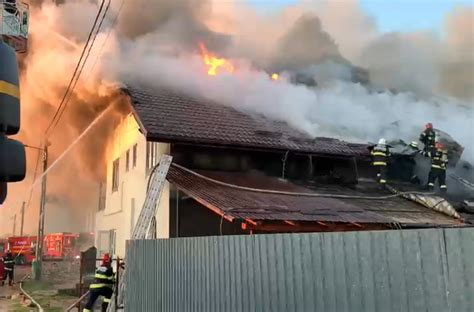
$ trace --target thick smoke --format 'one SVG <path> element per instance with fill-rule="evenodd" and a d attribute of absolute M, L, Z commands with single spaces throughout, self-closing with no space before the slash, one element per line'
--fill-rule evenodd
<path fill-rule="evenodd" d="M 473 7 L 460 7 L 447 16 L 441 37 L 426 32 L 379 34 L 374 19 L 365 14 L 356 1 L 303 2 L 270 16 L 262 17 L 240 2 L 189 0 L 126 1 L 114 29 L 109 32 L 119 8 L 119 2 L 114 2 L 66 112 L 51 140 L 51 160 L 57 158 L 61 153 L 101 111 L 116 100 L 113 83 L 145 84 L 154 87 L 168 87 L 190 95 L 207 98 L 252 114 L 262 114 L 272 119 L 286 121 L 292 126 L 315 136 L 332 136 L 360 142 L 375 141 L 381 136 L 409 140 L 416 139 L 424 123 L 430 120 L 438 128 L 448 132 L 466 148 L 464 159 L 474 161 L 473 64 Z M 29 53 L 22 62 L 22 90 L 23 122 L 21 139 L 29 144 L 38 145 L 68 83 L 88 34 L 98 8 L 98 1 L 38 1 L 32 8 Z M 104 147 L 119 114 L 112 114 L 106 123 L 99 124 L 51 174 L 48 193 L 54 215 L 60 216 L 59 211 L 70 211 L 71 231 L 73 221 L 87 218 L 83 212 L 95 210 L 100 180 L 104 180 L 106 151 Z M 200 40 L 217 55 L 229 58 L 236 66 L 235 73 L 208 77 L 198 49 Z M 8 214 L 18 209 L 29 188 L 36 156 L 34 151 L 28 150 L 28 179 L 10 189 Z M 286 79 L 299 70 L 315 77 L 319 85 L 314 89 L 289 83 Z M 349 82 L 353 65 L 368 68 L 372 87 Z M 37 214 L 37 205 L 31 205 L 25 227 L 33 229 Z M 269 80 L 267 71 L 281 71 L 281 81 Z M 38 202 L 36 190 L 32 202 Z M 51 230 L 63 230 L 51 224 Z"/>

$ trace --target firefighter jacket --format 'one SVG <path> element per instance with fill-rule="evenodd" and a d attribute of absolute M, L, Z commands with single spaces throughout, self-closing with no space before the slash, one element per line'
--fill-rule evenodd
<path fill-rule="evenodd" d="M 429 158 L 430 156 L 431 162 L 431 168 L 434 169 L 440 169 L 445 171 L 447 167 L 448 162 L 448 158 L 447 153 L 445 150 L 436 149 L 432 149 L 426 153 Z"/>
<path fill-rule="evenodd" d="M 108 288 L 112 288 L 115 282 L 115 278 L 113 270 L 111 266 L 109 265 L 101 265 L 101 266 L 97 268 L 95 274 L 94 279 L 95 277 L 94 283 L 90 284 L 90 289 Z"/>
<path fill-rule="evenodd" d="M 434 130 L 432 129 L 425 129 L 420 135 L 419 139 L 427 148 L 436 146 L 435 145 L 436 139 L 436 134 Z"/>
<path fill-rule="evenodd" d="M 15 261 L 12 255 L 11 254 L 7 254 L 4 258 L 3 256 L 5 270 L 8 271 L 13 271 L 14 267 L 14 263 Z"/>
<path fill-rule="evenodd" d="M 388 146 L 384 145 L 377 145 L 372 149 L 371 154 L 373 156 L 373 160 L 372 164 L 375 166 L 387 166 L 388 160 L 388 156 L 389 158 L 390 154 Z"/>

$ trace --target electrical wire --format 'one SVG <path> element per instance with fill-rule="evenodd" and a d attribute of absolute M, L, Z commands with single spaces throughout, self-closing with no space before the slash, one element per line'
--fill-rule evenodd
<path fill-rule="evenodd" d="M 95 60 L 87 77 L 86 76 L 86 80 L 88 80 L 92 73 L 98 61 L 101 57 L 105 46 L 108 41 L 109 38 L 112 31 L 115 27 L 117 20 L 118 22 L 118 17 L 120 16 L 122 9 L 125 3 L 125 0 L 122 0 L 121 4 L 113 21 L 112 24 L 109 29 L 106 37 L 102 45 L 99 50 L 99 52 Z"/>
<path fill-rule="evenodd" d="M 63 108 L 59 113 L 53 126 L 52 125 L 52 132 L 59 122 L 67 106 L 67 105 L 74 94 L 73 91 L 74 91 L 89 57 L 92 49 L 94 45 L 96 39 L 104 21 L 110 6 L 111 2 L 111 0 L 109 0 L 103 15 L 99 24 L 97 28 L 96 29 L 95 33 L 83 62 L 82 63 L 81 67 L 79 70 L 75 80 L 68 95 Z"/>
<path fill-rule="evenodd" d="M 274 190 L 262 189 L 240 186 L 220 181 L 207 177 L 189 169 L 179 165 L 175 163 L 170 164 L 175 167 L 185 171 L 195 176 L 203 179 L 210 182 L 223 186 L 235 189 L 259 193 L 273 194 L 278 195 L 285 195 L 307 197 L 339 198 L 348 199 L 378 200 L 385 199 L 400 197 L 410 194 L 417 195 L 432 195 L 435 193 L 413 192 L 399 192 L 395 194 L 384 196 L 367 196 L 349 195 L 337 194 L 315 193 L 294 192 L 284 191 L 278 191 Z"/>
<path fill-rule="evenodd" d="M 66 99 L 68 98 L 68 94 L 73 91 L 71 88 L 75 80 L 77 74 L 85 55 L 86 51 L 95 29 L 98 21 L 103 9 L 106 0 L 102 0 L 99 10 L 96 16 L 92 27 L 90 31 L 89 35 L 78 62 L 76 66 L 67 88 L 57 109 L 52 119 L 45 132 L 45 136 L 48 137 L 51 132 L 55 128 L 59 121 L 58 117 L 64 109 L 67 104 Z"/>

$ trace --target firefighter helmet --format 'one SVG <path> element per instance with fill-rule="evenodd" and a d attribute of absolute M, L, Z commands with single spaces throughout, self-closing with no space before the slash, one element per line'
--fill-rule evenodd
<path fill-rule="evenodd" d="M 438 142 L 437 142 L 435 146 L 436 148 L 441 150 L 442 148 L 443 150 L 444 146 L 442 143 Z"/>
<path fill-rule="evenodd" d="M 105 253 L 102 258 L 102 264 L 105 265 L 110 264 L 110 255 L 107 253 Z"/>
<path fill-rule="evenodd" d="M 425 127 L 427 129 L 432 129 L 433 128 L 433 124 L 430 122 L 426 124 Z"/>
<path fill-rule="evenodd" d="M 384 138 L 380 138 L 382 139 L 379 139 L 378 144 L 381 145 L 386 145 L 386 140 Z"/>

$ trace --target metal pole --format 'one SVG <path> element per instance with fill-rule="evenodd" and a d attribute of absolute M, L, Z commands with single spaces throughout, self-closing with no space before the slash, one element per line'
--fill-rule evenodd
<path fill-rule="evenodd" d="M 81 252 L 80 255 L 80 261 L 79 286 L 79 297 L 82 297 L 83 295 L 83 281 L 84 263 L 84 258 L 85 252 Z M 77 303 L 77 306 L 79 312 L 81 308 L 81 302 L 80 299 Z"/>
<path fill-rule="evenodd" d="M 13 227 L 12 231 L 14 237 L 16 233 L 16 215 L 17 217 L 16 213 L 13 218 Z"/>
<path fill-rule="evenodd" d="M 41 192 L 41 198 L 40 205 L 39 220 L 38 231 L 36 249 L 36 257 L 38 269 L 35 275 L 35 280 L 41 280 L 42 266 L 43 244 L 44 231 L 45 209 L 46 197 L 46 193 L 47 175 L 45 173 L 47 169 L 48 163 L 48 147 L 45 143 L 43 150 L 43 175 L 42 179 Z"/>
<path fill-rule="evenodd" d="M 118 286 L 120 282 L 119 280 L 120 274 L 119 269 L 120 271 L 120 259 L 121 258 L 117 257 L 116 262 L 116 276 L 115 291 L 116 295 L 114 297 L 115 302 L 115 307 L 118 307 L 118 302 L 119 290 L 119 286 Z"/>
<path fill-rule="evenodd" d="M 23 202 L 22 204 L 21 213 L 21 217 L 20 232 L 20 236 L 23 236 L 24 224 L 24 215 L 26 202 Z"/>

